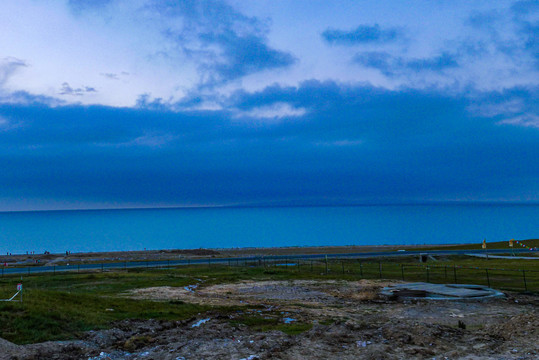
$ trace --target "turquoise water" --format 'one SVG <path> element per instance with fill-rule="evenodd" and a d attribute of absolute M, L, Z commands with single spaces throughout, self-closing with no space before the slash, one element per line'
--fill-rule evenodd
<path fill-rule="evenodd" d="M 220 248 L 243 247 L 404 244 L 481 242 L 484 237 L 489 241 L 535 238 L 539 238 L 539 205 L 416 205 L 394 206 L 234 208 L 161 209 L 33 212 L 0 213 L 0 253 L 24 253 L 28 251 L 75 252 L 183 248 Z"/>

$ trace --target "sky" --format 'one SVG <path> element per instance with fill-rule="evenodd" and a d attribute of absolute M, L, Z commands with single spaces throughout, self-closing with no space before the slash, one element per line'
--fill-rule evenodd
<path fill-rule="evenodd" d="M 539 203 L 539 1 L 445 1 L 277 0 L 3 0 L 0 5 L 0 211 L 181 206 L 373 204 L 450 201 Z"/>

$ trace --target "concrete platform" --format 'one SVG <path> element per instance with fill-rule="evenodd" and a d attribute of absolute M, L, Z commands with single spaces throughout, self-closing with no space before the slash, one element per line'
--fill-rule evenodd
<path fill-rule="evenodd" d="M 479 300 L 506 296 L 501 292 L 482 285 L 464 284 L 437 284 L 421 282 L 416 283 L 400 284 L 383 288 L 381 294 L 392 298 L 415 299 L 442 300 Z"/>

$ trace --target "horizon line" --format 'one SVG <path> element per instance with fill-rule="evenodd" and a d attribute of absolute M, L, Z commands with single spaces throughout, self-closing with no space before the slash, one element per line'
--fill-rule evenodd
<path fill-rule="evenodd" d="M 299 203 L 295 204 L 277 203 L 257 203 L 235 204 L 224 204 L 184 205 L 156 206 L 110 207 L 80 208 L 50 209 L 16 210 L 0 210 L 0 214 L 5 213 L 22 213 L 45 212 L 70 212 L 132 210 L 159 210 L 188 209 L 206 209 L 259 208 L 288 208 L 317 207 L 345 207 L 390 206 L 411 206 L 434 205 L 532 205 L 530 206 L 539 205 L 539 201 L 515 201 L 493 200 L 429 200 L 425 201 L 389 202 L 368 202 L 346 203 Z"/>

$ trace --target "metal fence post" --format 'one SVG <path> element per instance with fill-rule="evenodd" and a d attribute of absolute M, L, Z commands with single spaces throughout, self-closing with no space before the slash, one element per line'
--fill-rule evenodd
<path fill-rule="evenodd" d="M 489 268 L 485 269 L 487 281 L 488 287 L 492 286 L 490 284 L 490 282 L 488 269 Z"/>
<path fill-rule="evenodd" d="M 522 270 L 523 278 L 525 289 L 526 292 L 528 290 L 527 285 L 526 278 L 525 274 L 526 270 Z"/>
<path fill-rule="evenodd" d="M 456 265 L 454 265 L 454 270 L 453 268 L 454 272 L 454 283 L 457 284 L 457 278 Z"/>
<path fill-rule="evenodd" d="M 363 265 L 361 261 L 360 264 L 360 276 L 363 277 Z"/>
<path fill-rule="evenodd" d="M 444 266 L 445 281 L 447 282 L 447 266 Z"/>
<path fill-rule="evenodd" d="M 404 264 L 401 264 L 401 269 L 402 281 L 406 280 L 405 279 L 404 274 Z"/>
<path fill-rule="evenodd" d="M 427 284 L 429 282 L 430 282 L 429 266 L 427 264 L 426 269 Z"/>
<path fill-rule="evenodd" d="M 327 275 L 329 270 L 328 267 L 328 259 L 326 254 L 325 259 L 326 271 L 326 275 Z"/>
<path fill-rule="evenodd" d="M 382 265 L 380 261 L 379 262 L 379 276 L 381 280 L 382 278 Z"/>

